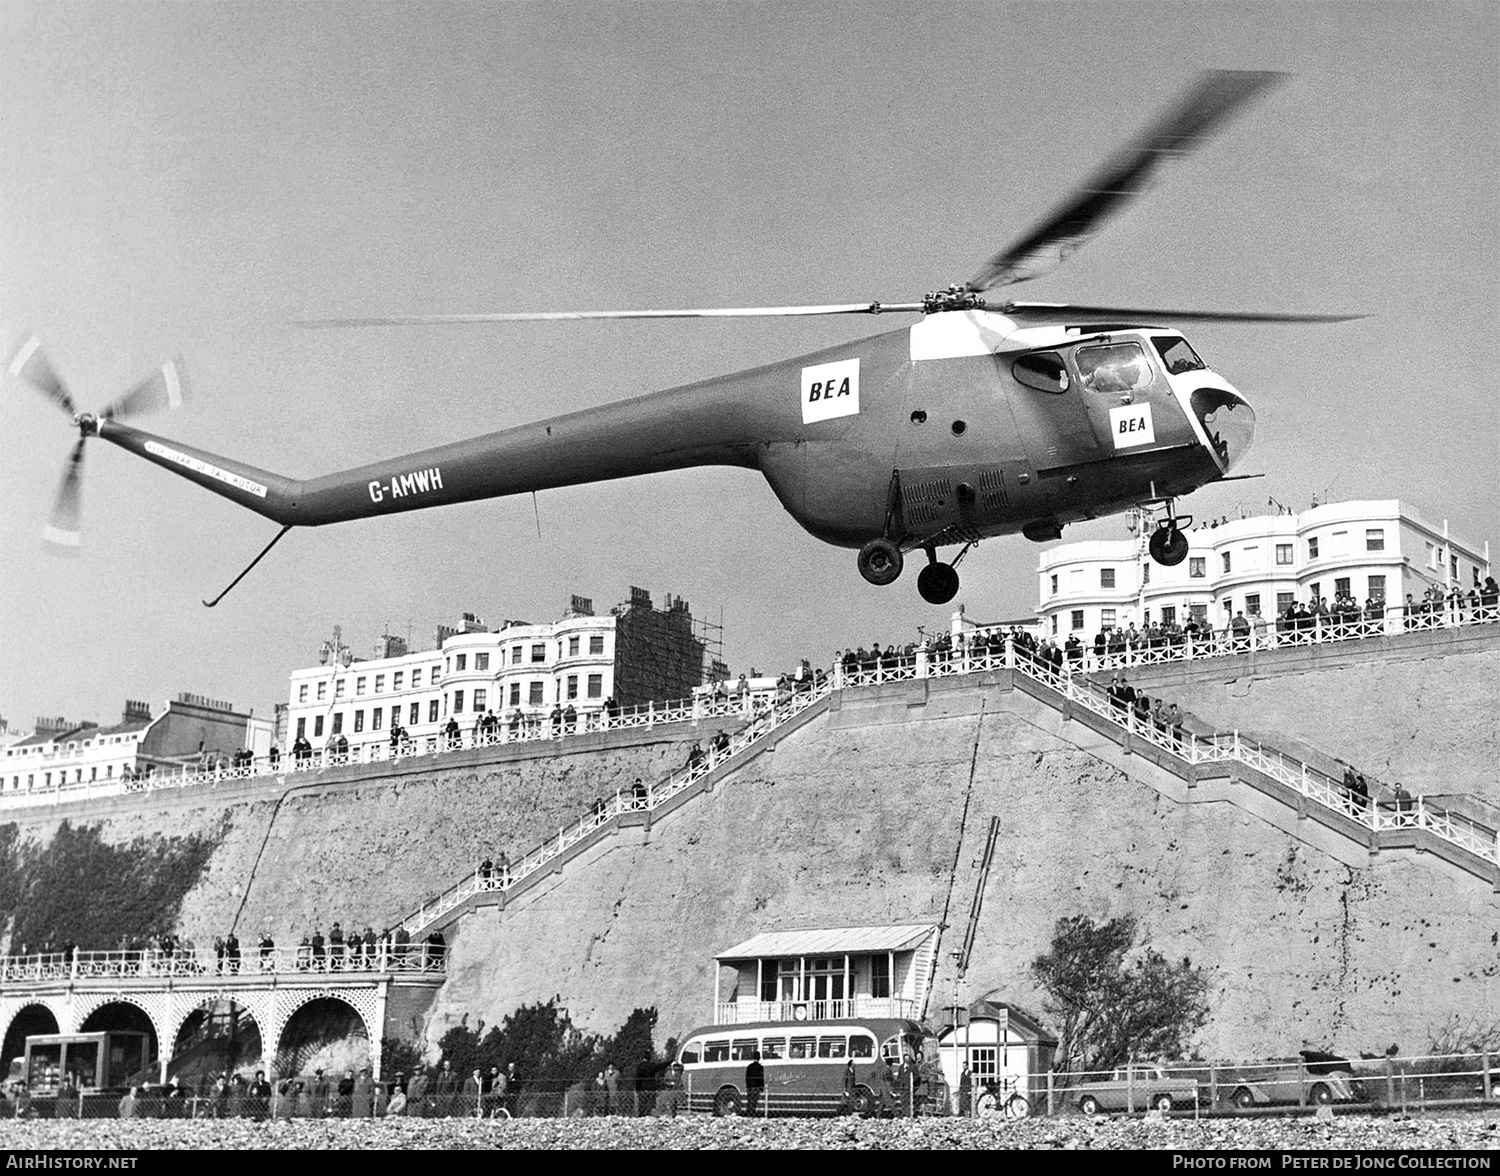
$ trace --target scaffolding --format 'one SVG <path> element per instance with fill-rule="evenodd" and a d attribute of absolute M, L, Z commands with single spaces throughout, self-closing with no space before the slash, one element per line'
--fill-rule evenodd
<path fill-rule="evenodd" d="M 611 610 L 616 619 L 615 700 L 622 707 L 689 697 L 693 688 L 704 683 L 712 665 L 722 666 L 722 625 L 693 618 L 687 600 L 667 595 L 665 609 L 654 608 L 648 591 L 632 585 L 629 598 Z"/>

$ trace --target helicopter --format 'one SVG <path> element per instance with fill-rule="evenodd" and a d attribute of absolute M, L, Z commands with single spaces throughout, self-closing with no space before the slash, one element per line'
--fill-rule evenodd
<path fill-rule="evenodd" d="M 1028 281 L 1057 267 L 1145 191 L 1163 167 L 1202 146 L 1236 113 L 1287 76 L 1275 72 L 1215 70 L 1200 74 L 1171 106 L 1102 165 L 1036 227 L 993 255 L 970 279 L 912 301 L 671 310 L 555 311 L 302 320 L 310 328 L 623 319 L 916 314 L 910 325 L 787 360 L 459 441 L 311 479 L 287 478 L 137 429 L 125 419 L 186 398 L 186 369 L 175 359 L 97 413 L 80 412 L 34 334 L 22 341 L 7 369 L 67 412 L 78 431 L 46 534 L 53 543 L 77 546 L 82 459 L 88 439 L 101 438 L 281 524 L 282 530 L 209 606 L 213 607 L 289 530 L 710 464 L 759 469 L 789 515 L 822 542 L 857 550 L 857 569 L 869 584 L 888 585 L 900 577 L 908 552 L 926 555 L 916 584 L 923 601 L 943 605 L 959 592 L 959 561 L 982 539 L 1018 532 L 1033 541 L 1056 540 L 1067 524 L 1142 507 L 1159 514 L 1148 544 L 1152 559 L 1171 567 L 1186 558 L 1191 517 L 1177 514 L 1176 501 L 1210 482 L 1231 478 L 1254 437 L 1255 413 L 1237 389 L 1205 363 L 1175 324 L 1185 323 L 1332 323 L 1355 315 L 1251 313 L 985 300 L 989 290 Z"/>

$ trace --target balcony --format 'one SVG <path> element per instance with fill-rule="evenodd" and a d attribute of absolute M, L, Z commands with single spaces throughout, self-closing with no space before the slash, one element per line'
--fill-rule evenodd
<path fill-rule="evenodd" d="M 852 1018 L 917 1018 L 917 1001 L 896 997 L 880 998 L 864 996 L 850 999 L 824 1000 L 745 1001 L 723 1002 L 718 1004 L 714 1023 L 727 1025 L 769 1021 L 817 1021 Z"/>

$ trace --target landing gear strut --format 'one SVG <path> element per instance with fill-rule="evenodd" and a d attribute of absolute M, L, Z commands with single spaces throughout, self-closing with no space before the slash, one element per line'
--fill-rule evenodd
<path fill-rule="evenodd" d="M 1159 520 L 1148 544 L 1150 555 L 1155 562 L 1170 567 L 1179 565 L 1188 556 L 1189 542 L 1181 528 L 1192 524 L 1192 516 L 1175 516 L 1173 502 L 1169 499 L 1167 503 L 1167 517 Z"/>

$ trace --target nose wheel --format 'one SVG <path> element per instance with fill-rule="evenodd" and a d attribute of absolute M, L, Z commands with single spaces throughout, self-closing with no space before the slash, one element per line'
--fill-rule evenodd
<path fill-rule="evenodd" d="M 904 558 L 899 546 L 884 537 L 868 541 L 860 550 L 857 561 L 857 565 L 861 575 L 870 583 L 877 586 L 889 585 L 899 577 L 903 568 Z"/>
<path fill-rule="evenodd" d="M 1149 551 L 1153 560 L 1161 565 L 1170 567 L 1179 565 L 1187 556 L 1189 548 L 1189 541 L 1178 525 L 1179 519 L 1175 517 L 1169 517 L 1159 522 L 1149 541 Z"/>

